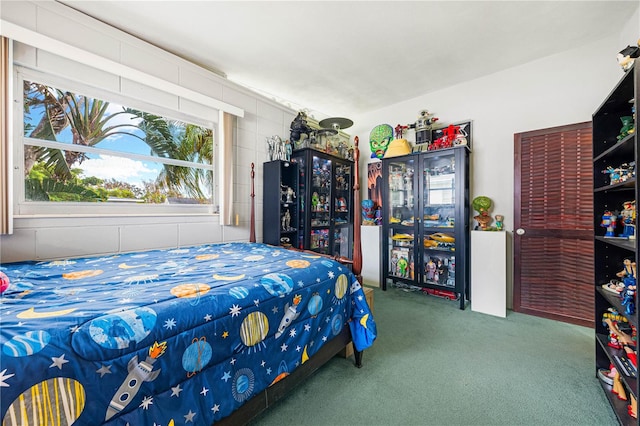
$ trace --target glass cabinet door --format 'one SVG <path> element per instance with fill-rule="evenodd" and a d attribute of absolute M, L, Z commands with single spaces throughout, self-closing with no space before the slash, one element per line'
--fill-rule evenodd
<path fill-rule="evenodd" d="M 446 287 L 455 288 L 455 235 L 453 231 L 455 224 L 455 191 L 456 187 L 455 172 L 455 155 L 451 153 L 423 158 L 422 182 L 423 224 L 423 272 L 422 283 Z"/>
<path fill-rule="evenodd" d="M 310 219 L 311 230 L 310 239 L 310 249 L 327 255 L 330 251 L 331 202 L 332 196 L 332 161 L 321 157 L 313 156 L 312 161 L 313 165 L 312 172 L 310 194 L 311 192 Z"/>
<path fill-rule="evenodd" d="M 335 163 L 335 176 L 334 180 L 335 188 L 334 205 L 333 203 L 334 216 L 333 254 L 351 258 L 350 236 L 352 204 L 351 189 L 353 186 L 351 171 L 352 167 L 347 164 Z"/>
<path fill-rule="evenodd" d="M 305 170 L 305 156 L 301 156 L 291 159 L 298 163 L 299 177 L 298 197 L 299 205 L 299 214 L 298 229 L 299 229 L 297 245 L 297 249 L 304 249 L 305 241 L 304 241 L 307 230 L 306 219 L 305 221 L 307 207 L 305 202 L 307 194 Z"/>
<path fill-rule="evenodd" d="M 389 260 L 388 270 L 390 276 L 411 280 L 415 280 L 414 253 L 415 227 L 415 194 L 414 190 L 415 182 L 415 164 L 413 159 L 406 159 L 386 162 L 388 180 L 387 184 L 389 201 L 385 207 L 385 213 L 389 219 L 388 236 L 388 251 L 387 256 Z"/>

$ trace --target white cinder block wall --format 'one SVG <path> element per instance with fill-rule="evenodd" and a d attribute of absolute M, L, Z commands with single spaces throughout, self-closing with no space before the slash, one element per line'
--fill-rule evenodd
<path fill-rule="evenodd" d="M 243 109 L 246 116 L 237 120 L 236 137 L 234 149 L 233 212 L 238 218 L 238 226 L 221 226 L 217 215 L 180 216 L 176 215 L 139 215 L 96 217 L 83 216 L 65 217 L 37 217 L 17 216 L 14 220 L 14 234 L 0 237 L 0 262 L 10 262 L 31 259 L 37 260 L 82 255 L 96 255 L 157 248 L 168 248 L 206 243 L 248 240 L 250 215 L 250 163 L 255 163 L 256 236 L 259 242 L 262 238 L 262 164 L 266 159 L 266 138 L 275 134 L 288 139 L 290 123 L 296 115 L 294 111 L 226 80 L 215 73 L 204 69 L 55 2 L 14 1 L 1 3 L 0 14 L 2 19 L 63 42 L 209 96 Z M 29 68 L 38 69 L 52 73 L 71 74 L 87 85 L 97 86 L 114 93 L 124 93 L 137 95 L 158 105 L 201 117 L 212 110 L 211 122 L 217 122 L 217 112 L 199 104 L 114 75 L 20 43 L 14 43 L 14 61 Z"/>

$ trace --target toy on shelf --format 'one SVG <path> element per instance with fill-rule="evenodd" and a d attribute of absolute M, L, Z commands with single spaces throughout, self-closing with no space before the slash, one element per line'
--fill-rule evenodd
<path fill-rule="evenodd" d="M 623 298 L 621 302 L 625 309 L 625 314 L 629 315 L 633 315 L 635 312 L 635 301 L 636 285 L 630 285 L 625 287 L 623 294 Z"/>
<path fill-rule="evenodd" d="M 602 216 L 601 227 L 606 228 L 606 232 L 604 236 L 607 237 L 615 237 L 614 231 L 616 227 L 617 217 L 617 213 L 606 210 Z"/>
<path fill-rule="evenodd" d="M 453 291 L 427 288 L 423 288 L 423 292 L 424 292 L 430 295 L 443 298 L 447 300 L 456 301 L 459 299 L 459 295 Z"/>
<path fill-rule="evenodd" d="M 346 197 L 337 197 L 335 200 L 335 210 L 338 212 L 346 212 L 347 210 L 347 202 L 345 198 Z"/>
<path fill-rule="evenodd" d="M 431 144 L 431 130 L 434 123 L 440 120 L 427 110 L 421 110 L 418 119 L 407 127 L 415 129 L 416 137 L 416 145 L 425 144 Z"/>
<path fill-rule="evenodd" d="M 289 210 L 287 209 L 283 215 L 281 219 L 282 230 L 286 232 L 295 230 L 296 229 L 291 227 L 291 215 Z"/>
<path fill-rule="evenodd" d="M 395 139 L 391 141 L 386 150 L 384 154 L 384 158 L 388 158 L 410 154 L 412 151 L 411 145 L 409 143 L 403 136 L 407 127 L 399 124 L 395 128 Z"/>
<path fill-rule="evenodd" d="M 610 282 L 602 285 L 602 288 L 607 291 L 614 294 L 619 295 L 621 294 L 625 287 L 623 283 L 618 280 L 613 279 L 615 280 L 610 280 Z"/>
<path fill-rule="evenodd" d="M 375 201 L 368 199 L 366 199 L 361 201 L 362 211 L 362 224 L 369 226 L 380 225 L 381 223 L 380 209 L 376 205 Z"/>
<path fill-rule="evenodd" d="M 616 373 L 613 380 L 614 382 L 613 386 L 612 391 L 620 400 L 626 401 L 627 399 L 626 393 L 624 389 L 624 385 L 622 383 L 620 379 L 620 373 L 616 371 Z"/>
<path fill-rule="evenodd" d="M 483 196 L 479 196 L 473 199 L 472 204 L 473 208 L 478 211 L 478 215 L 474 216 L 474 218 L 478 224 L 475 229 L 479 229 L 484 231 L 489 230 L 489 223 L 493 220 L 489 214 L 489 210 L 492 205 L 492 201 L 489 197 Z"/>
<path fill-rule="evenodd" d="M 620 51 L 616 56 L 616 58 L 619 64 L 625 72 L 631 68 L 633 64 L 633 59 L 640 57 L 640 39 L 639 39 L 636 46 L 629 45 Z"/>
<path fill-rule="evenodd" d="M 300 111 L 291 123 L 290 126 L 290 139 L 297 149 L 307 147 L 309 146 L 310 139 L 311 139 L 314 132 L 307 122 L 307 117 L 306 112 Z"/>
<path fill-rule="evenodd" d="M 611 166 L 607 166 L 605 170 L 602 171 L 602 173 L 609 174 L 609 184 L 612 185 L 624 182 L 632 178 L 635 178 L 635 161 L 630 163 L 624 163 L 619 166 L 615 168 Z"/>
<path fill-rule="evenodd" d="M 621 219 L 623 227 L 623 231 L 621 236 L 633 240 L 635 239 L 635 231 L 636 227 L 635 223 L 636 219 L 636 204 L 635 199 L 631 201 L 627 201 L 623 203 L 623 209 L 620 214 Z"/>
<path fill-rule="evenodd" d="M 620 119 L 623 125 L 618 136 L 617 135 L 617 140 L 619 141 L 623 139 L 630 134 L 633 134 L 635 131 L 635 126 L 634 121 L 632 116 L 622 116 L 624 117 L 620 117 Z"/>
<path fill-rule="evenodd" d="M 372 153 L 370 158 L 376 158 L 381 159 L 383 158 L 390 143 L 393 138 L 393 129 L 390 125 L 386 124 L 381 124 L 376 126 L 371 130 L 370 135 L 370 148 Z"/>
<path fill-rule="evenodd" d="M 283 202 L 288 203 L 293 203 L 296 196 L 295 192 L 294 192 L 293 188 L 289 187 L 290 186 L 281 185 L 281 193 L 283 200 L 284 198 Z"/>
<path fill-rule="evenodd" d="M 627 257 L 623 262 L 623 270 L 617 273 L 617 277 L 622 278 L 622 281 L 625 287 L 631 286 L 632 285 L 636 286 L 636 263 Z"/>
<path fill-rule="evenodd" d="M 495 215 L 495 227 L 497 231 L 502 231 L 504 227 L 504 216 L 502 215 Z"/>
<path fill-rule="evenodd" d="M 268 157 L 269 161 L 278 160 L 290 161 L 291 154 L 292 150 L 290 140 L 283 141 L 279 136 L 275 135 L 267 138 L 268 153 Z"/>
<path fill-rule="evenodd" d="M 622 349 L 623 344 L 633 345 L 633 340 L 629 335 L 620 330 L 619 324 L 628 322 L 627 318 L 620 314 L 613 308 L 609 308 L 603 315 L 602 320 L 603 324 L 608 328 L 608 346 L 609 346 L 615 349 Z"/>
<path fill-rule="evenodd" d="M 468 141 L 467 139 L 468 135 L 464 129 L 461 126 L 452 124 L 442 130 L 443 135 L 437 139 L 429 146 L 429 150 L 436 150 L 445 148 L 449 148 L 455 146 L 460 146 L 467 145 Z"/>

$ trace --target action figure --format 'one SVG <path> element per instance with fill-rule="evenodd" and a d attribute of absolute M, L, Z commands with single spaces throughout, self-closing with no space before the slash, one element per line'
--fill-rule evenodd
<path fill-rule="evenodd" d="M 622 236 L 626 237 L 631 240 L 635 239 L 635 223 L 636 217 L 635 200 L 631 201 L 627 201 L 623 203 L 623 209 L 621 215 L 623 226 L 623 231 Z"/>
<path fill-rule="evenodd" d="M 623 262 L 623 270 L 617 273 L 617 277 L 622 278 L 622 281 L 625 287 L 632 286 L 630 285 L 636 286 L 636 263 L 629 258 L 625 258 Z"/>
<path fill-rule="evenodd" d="M 614 229 L 616 228 L 617 215 L 608 210 L 604 212 L 602 218 L 601 227 L 605 227 L 606 229 L 605 237 L 615 237 Z"/>
<path fill-rule="evenodd" d="M 286 210 L 286 211 L 282 218 L 282 230 L 284 231 L 288 231 L 290 230 L 290 226 L 291 216 L 289 210 Z"/>
<path fill-rule="evenodd" d="M 504 217 L 503 215 L 496 215 L 495 218 L 495 226 L 497 231 L 502 231 L 503 229 L 504 223 L 503 225 Z"/>

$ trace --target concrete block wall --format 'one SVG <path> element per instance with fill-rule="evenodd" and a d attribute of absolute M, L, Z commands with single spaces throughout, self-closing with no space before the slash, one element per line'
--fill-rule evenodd
<path fill-rule="evenodd" d="M 3 2 L 0 17 L 4 20 L 136 69 L 243 109 L 245 116 L 237 119 L 236 136 L 234 143 L 233 210 L 235 219 L 233 226 L 221 226 L 218 215 L 118 215 L 97 217 L 89 215 L 65 215 L 47 216 L 17 215 L 14 219 L 14 234 L 0 237 L 0 263 L 26 260 L 43 260 L 85 255 L 90 256 L 159 248 L 169 248 L 209 243 L 248 240 L 250 219 L 250 164 L 255 163 L 255 191 L 256 235 L 259 242 L 262 238 L 262 163 L 267 160 L 266 138 L 275 135 L 288 138 L 289 126 L 296 112 L 260 95 L 228 81 L 216 73 L 202 68 L 53 1 Z M 24 44 L 14 43 L 14 62 L 32 69 L 63 76 L 72 72 L 74 79 L 90 87 L 97 87 L 111 93 L 121 93 L 139 98 L 143 102 L 170 111 L 178 111 L 216 123 L 217 115 L 212 108 L 112 74 Z"/>

